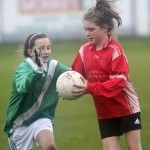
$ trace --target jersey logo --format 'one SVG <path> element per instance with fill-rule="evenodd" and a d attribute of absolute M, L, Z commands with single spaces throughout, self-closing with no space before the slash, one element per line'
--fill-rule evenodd
<path fill-rule="evenodd" d="M 101 57 L 98 55 L 94 55 L 94 59 L 99 59 Z"/>

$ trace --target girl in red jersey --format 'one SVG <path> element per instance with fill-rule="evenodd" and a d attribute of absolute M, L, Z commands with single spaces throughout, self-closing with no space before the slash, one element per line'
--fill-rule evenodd
<path fill-rule="evenodd" d="M 103 148 L 105 150 L 120 150 L 120 144 L 119 140 L 121 135 L 125 134 L 125 139 L 129 150 L 142 150 L 140 135 L 141 124 L 140 113 L 140 108 L 138 98 L 133 86 L 129 79 L 129 72 L 127 59 L 121 46 L 117 41 L 115 41 L 111 35 L 111 33 L 114 28 L 114 24 L 113 20 L 116 20 L 119 27 L 121 24 L 121 17 L 117 14 L 105 0 L 97 1 L 97 5 L 86 12 L 83 17 L 83 25 L 85 32 L 86 36 L 88 37 L 89 41 L 81 47 L 72 65 L 72 69 L 82 74 L 85 78 L 83 78 L 84 84 L 83 86 L 74 85 L 79 89 L 74 91 L 75 95 L 82 95 L 86 93 L 90 93 L 93 97 L 97 115 L 102 142 Z"/>

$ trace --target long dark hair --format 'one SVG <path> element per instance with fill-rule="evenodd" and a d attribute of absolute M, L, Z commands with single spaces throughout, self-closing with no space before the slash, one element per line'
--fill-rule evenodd
<path fill-rule="evenodd" d="M 118 13 L 113 10 L 110 5 L 106 0 L 97 0 L 96 6 L 90 9 L 84 14 L 83 19 L 83 20 L 87 20 L 94 23 L 98 26 L 103 27 L 104 25 L 108 25 L 108 32 L 111 32 L 114 28 L 114 24 L 113 20 L 114 18 L 117 22 L 118 24 L 118 28 L 122 23 L 122 22 L 121 18 Z"/>

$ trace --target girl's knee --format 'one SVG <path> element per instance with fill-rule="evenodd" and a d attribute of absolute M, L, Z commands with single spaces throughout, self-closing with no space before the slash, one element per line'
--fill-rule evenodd
<path fill-rule="evenodd" d="M 47 143 L 45 144 L 42 146 L 41 146 L 43 150 L 56 150 L 56 145 L 51 143 Z"/>
<path fill-rule="evenodd" d="M 54 145 L 49 145 L 48 149 L 46 150 L 56 150 L 56 145 L 52 144 Z"/>

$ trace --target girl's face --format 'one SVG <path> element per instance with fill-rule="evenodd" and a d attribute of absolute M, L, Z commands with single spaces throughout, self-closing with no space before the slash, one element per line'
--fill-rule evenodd
<path fill-rule="evenodd" d="M 102 43 L 106 37 L 107 35 L 108 37 L 107 29 L 108 31 L 107 26 L 103 27 L 98 26 L 94 23 L 86 20 L 83 21 L 83 25 L 85 32 L 85 34 L 88 38 L 90 43 L 95 45 L 96 46 Z"/>
<path fill-rule="evenodd" d="M 35 43 L 34 47 L 32 48 L 33 60 L 35 57 L 34 51 L 36 47 L 38 52 L 39 51 L 38 53 L 40 54 L 40 57 L 44 64 L 45 63 L 48 61 L 48 60 L 51 54 L 51 44 L 49 38 L 39 38 L 41 39 L 36 39 L 34 43 Z"/>

